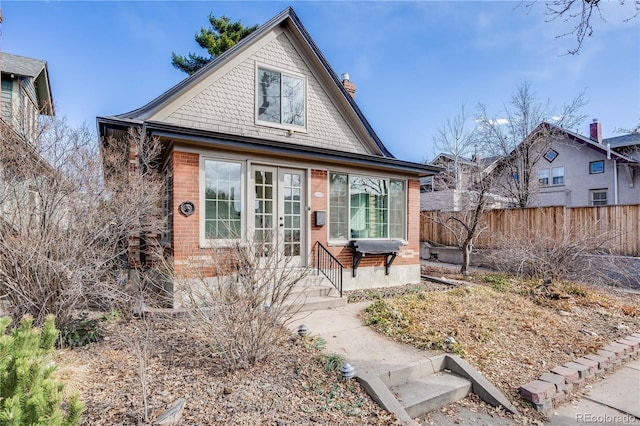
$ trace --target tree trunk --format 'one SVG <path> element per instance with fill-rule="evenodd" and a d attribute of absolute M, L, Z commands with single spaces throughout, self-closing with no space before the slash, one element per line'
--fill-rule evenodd
<path fill-rule="evenodd" d="M 465 240 L 465 241 L 462 246 L 462 253 L 463 257 L 462 261 L 461 270 L 460 269 L 461 274 L 466 276 L 469 275 L 469 271 L 470 255 L 472 244 L 471 245 L 471 240 Z"/>

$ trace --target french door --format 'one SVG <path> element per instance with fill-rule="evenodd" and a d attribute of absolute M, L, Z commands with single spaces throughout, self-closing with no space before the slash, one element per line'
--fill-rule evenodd
<path fill-rule="evenodd" d="M 253 228 L 254 242 L 263 256 L 276 256 L 279 262 L 288 266 L 303 266 L 305 262 L 306 233 L 305 188 L 305 180 L 306 172 L 302 170 L 270 166 L 252 165 L 252 178 L 254 190 L 250 194 L 254 197 Z"/>

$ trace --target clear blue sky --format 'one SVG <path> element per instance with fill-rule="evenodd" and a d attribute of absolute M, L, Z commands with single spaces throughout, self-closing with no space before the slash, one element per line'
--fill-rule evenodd
<path fill-rule="evenodd" d="M 119 114 L 140 107 L 186 77 L 170 65 L 171 53 L 202 52 L 194 41 L 194 33 L 207 24 L 207 14 L 226 15 L 247 25 L 262 24 L 291 4 L 337 74 L 348 72 L 357 87 L 356 101 L 386 146 L 397 158 L 419 162 L 433 157 L 432 138 L 444 119 L 457 113 L 463 102 L 471 112 L 480 101 L 497 113 L 522 81 L 528 80 L 541 99 L 550 98 L 554 104 L 563 105 L 584 89 L 590 102 L 584 113 L 601 121 L 604 137 L 615 136 L 615 129 L 636 127 L 640 121 L 640 19 L 624 23 L 632 5 L 619 6 L 618 1 L 602 2 L 607 23 L 597 18 L 594 37 L 587 39 L 579 55 L 562 55 L 576 44 L 571 36 L 556 41 L 556 36 L 571 29 L 563 22 L 548 23 L 543 4 L 537 3 L 530 12 L 520 1 L 430 2 L 310 2 L 253 2 L 119 1 L 101 2 L 0 0 L 3 16 L 0 44 L 1 51 L 47 60 L 57 115 L 66 116 L 74 126 L 85 121 L 94 129 L 96 116 Z M 588 119 L 578 131 L 588 134 Z"/>

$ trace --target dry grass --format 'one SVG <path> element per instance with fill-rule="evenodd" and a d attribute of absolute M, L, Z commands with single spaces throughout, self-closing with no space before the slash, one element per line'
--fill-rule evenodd
<path fill-rule="evenodd" d="M 612 340 L 640 329 L 640 295 L 617 293 L 610 289 L 596 289 L 582 284 L 559 282 L 546 286 L 540 281 L 529 281 L 493 275 L 474 275 L 468 284 L 440 291 L 413 291 L 388 299 L 379 298 L 365 313 L 365 321 L 392 338 L 422 348 L 440 349 L 460 354 L 483 373 L 515 403 L 526 410 L 528 405 L 518 396 L 518 388 L 556 366 L 595 351 Z M 429 271 L 438 277 L 443 271 Z"/>

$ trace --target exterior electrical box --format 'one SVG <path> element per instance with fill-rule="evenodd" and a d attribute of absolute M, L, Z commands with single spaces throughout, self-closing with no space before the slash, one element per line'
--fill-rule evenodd
<path fill-rule="evenodd" d="M 314 213 L 315 217 L 314 220 L 315 226 L 319 226 L 319 227 L 327 225 L 326 224 L 326 211 L 322 210 L 316 210 Z"/>

